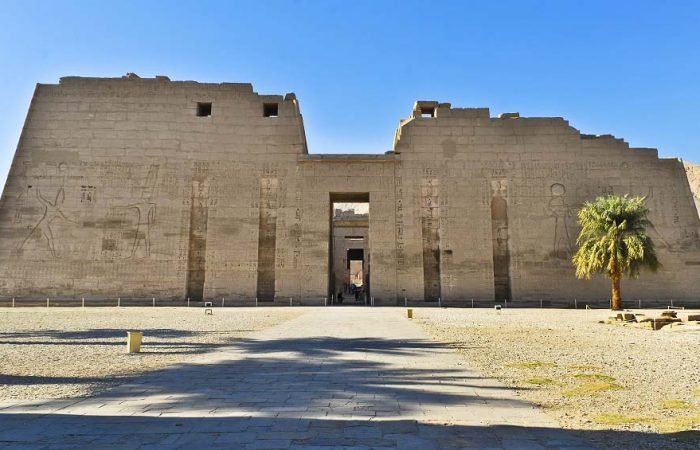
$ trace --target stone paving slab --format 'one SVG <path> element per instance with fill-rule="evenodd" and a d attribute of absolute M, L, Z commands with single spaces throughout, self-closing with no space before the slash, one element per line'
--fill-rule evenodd
<path fill-rule="evenodd" d="M 1 403 L 0 408 L 0 446 L 15 448 L 188 448 L 193 447 L 238 448 L 594 448 L 579 434 L 559 429 L 557 424 L 537 408 L 516 396 L 510 389 L 469 369 L 453 350 L 430 339 L 421 328 L 402 316 L 403 309 L 357 308 L 313 308 L 300 317 L 238 341 L 235 345 L 198 357 L 191 362 L 137 378 L 94 397 L 79 399 Z"/>

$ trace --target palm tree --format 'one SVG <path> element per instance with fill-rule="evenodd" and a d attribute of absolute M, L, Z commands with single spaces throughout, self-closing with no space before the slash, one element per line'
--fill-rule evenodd
<path fill-rule="evenodd" d="M 645 197 L 631 197 L 626 196 L 613 196 L 600 197 L 592 202 L 586 202 L 578 213 L 578 223 L 582 228 L 577 239 L 578 249 L 572 259 L 576 269 L 576 277 L 589 279 L 593 273 L 601 273 L 612 280 L 612 310 L 622 310 L 622 302 L 620 292 L 620 281 L 623 275 L 635 279 L 643 267 L 655 272 L 660 267 L 652 240 L 646 233 L 646 228 L 653 226 L 647 218 L 648 210 L 645 205 Z"/>

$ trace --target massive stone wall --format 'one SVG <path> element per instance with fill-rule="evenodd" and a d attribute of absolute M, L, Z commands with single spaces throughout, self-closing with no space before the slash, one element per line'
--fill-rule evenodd
<path fill-rule="evenodd" d="M 296 156 L 306 153 L 303 125 L 294 96 L 258 96 L 249 84 L 204 84 L 156 79 L 98 79 L 65 77 L 58 85 L 37 85 L 0 206 L 0 288 L 6 295 L 144 296 L 197 297 L 203 294 L 255 295 L 258 274 L 257 257 L 260 201 L 281 221 L 294 216 Z M 264 103 L 278 104 L 278 117 L 263 117 Z M 198 108 L 211 103 L 211 115 L 198 115 Z M 276 242 L 287 246 L 291 237 L 282 235 Z M 274 190 L 274 201 L 264 197 Z"/>
<path fill-rule="evenodd" d="M 655 227 L 651 230 L 664 265 L 660 272 L 625 284 L 626 293 L 640 298 L 696 298 L 700 273 L 700 224 L 682 162 L 658 158 L 655 149 L 634 149 L 612 136 L 583 136 L 561 118 L 519 118 L 516 113 L 493 118 L 486 109 L 460 109 L 433 102 L 417 102 L 410 118 L 400 122 L 393 152 L 385 155 L 308 155 L 300 110 L 294 95 L 270 96 L 256 94 L 249 84 L 205 84 L 128 76 L 120 79 L 63 78 L 58 85 L 37 85 L 0 206 L 0 296 L 221 298 L 287 302 L 289 297 L 321 302 L 331 293 L 331 202 L 369 200 L 368 246 L 372 297 L 391 302 L 403 299 L 536 298 L 607 297 L 607 281 L 575 281 L 570 260 L 577 233 L 575 211 L 585 201 L 606 193 L 647 195 Z"/>
<path fill-rule="evenodd" d="M 630 149 L 626 143 L 611 136 L 582 135 L 561 118 L 521 118 L 515 113 L 492 119 L 486 109 L 453 109 L 447 104 L 417 102 L 412 119 L 403 122 L 397 133 L 395 151 L 400 154 L 402 178 L 429 180 L 440 187 L 440 230 L 443 297 L 460 297 L 465 291 L 484 296 L 494 291 L 494 277 L 509 272 L 510 286 L 501 288 L 517 298 L 536 298 L 606 296 L 609 288 L 605 280 L 579 281 L 573 279 L 570 260 L 578 231 L 575 214 L 582 203 L 604 194 L 646 195 L 655 227 L 651 231 L 664 266 L 659 274 L 626 283 L 627 294 L 637 297 L 697 297 L 700 258 L 697 217 L 682 163 L 675 159 L 661 160 L 654 149 Z M 424 196 L 417 181 L 411 184 L 411 197 Z M 422 251 L 417 241 L 407 250 L 415 259 Z"/>

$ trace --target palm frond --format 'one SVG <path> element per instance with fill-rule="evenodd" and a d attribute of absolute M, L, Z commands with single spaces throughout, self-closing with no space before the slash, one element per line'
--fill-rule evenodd
<path fill-rule="evenodd" d="M 576 241 L 578 248 L 572 259 L 578 278 L 589 278 L 597 272 L 612 277 L 625 274 L 630 277 L 637 277 L 641 269 L 645 268 L 654 271 L 660 266 L 653 241 L 645 231 L 653 226 L 647 217 L 649 211 L 645 204 L 645 197 L 630 197 L 626 195 L 601 197 L 585 203 L 577 215 L 581 230 Z"/>

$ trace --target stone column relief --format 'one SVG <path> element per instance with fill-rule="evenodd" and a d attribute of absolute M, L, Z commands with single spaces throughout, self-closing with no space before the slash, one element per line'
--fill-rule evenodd
<path fill-rule="evenodd" d="M 492 242 L 493 255 L 494 297 L 496 301 L 508 300 L 512 299 L 511 292 L 510 267 L 509 234 L 508 225 L 508 184 L 506 180 L 495 180 L 491 182 L 491 191 L 492 195 L 491 204 Z"/>
<path fill-rule="evenodd" d="M 257 297 L 259 301 L 274 301 L 275 293 L 275 266 L 276 244 L 277 208 L 278 204 L 278 178 L 262 178 L 260 188 L 259 219 L 258 253 L 257 270 Z"/>
<path fill-rule="evenodd" d="M 423 179 L 421 183 L 421 221 L 423 253 L 424 295 L 424 301 L 438 301 L 441 295 L 440 238 L 439 203 L 439 183 L 438 179 Z"/>

